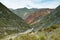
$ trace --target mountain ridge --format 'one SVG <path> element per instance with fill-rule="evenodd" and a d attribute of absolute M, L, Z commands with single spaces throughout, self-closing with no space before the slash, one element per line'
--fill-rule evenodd
<path fill-rule="evenodd" d="M 58 7 L 49 14 L 48 15 L 43 17 L 39 22 L 33 25 L 35 27 L 37 27 L 37 30 L 44 28 L 51 27 L 52 25 L 57 23 L 60 22 L 60 4 Z M 35 30 L 36 30 L 36 29 L 35 28 Z"/>
<path fill-rule="evenodd" d="M 5 6 L 1 3 L 0 4 L 0 37 L 4 36 L 15 33 L 22 32 L 27 31 L 25 30 L 31 29 L 30 25 L 29 25 L 20 17 L 11 11 Z"/>
<path fill-rule="evenodd" d="M 43 9 L 39 9 L 30 15 L 25 19 L 28 24 L 34 24 L 34 22 L 43 17 L 47 15 L 52 11 L 55 9 L 43 8 Z"/>

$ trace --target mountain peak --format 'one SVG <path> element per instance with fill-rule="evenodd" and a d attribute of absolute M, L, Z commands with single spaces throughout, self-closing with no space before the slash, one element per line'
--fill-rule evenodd
<path fill-rule="evenodd" d="M 25 7 L 24 7 L 24 9 L 29 9 Z"/>

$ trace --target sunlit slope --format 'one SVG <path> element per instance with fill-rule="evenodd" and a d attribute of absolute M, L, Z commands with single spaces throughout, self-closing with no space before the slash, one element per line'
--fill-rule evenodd
<path fill-rule="evenodd" d="M 45 27 L 46 28 L 51 26 L 56 23 L 60 21 L 60 4 L 57 8 L 48 15 L 43 17 L 39 22 L 33 25 L 32 25 L 35 29 L 36 30 L 40 30 L 40 29 Z"/>
<path fill-rule="evenodd" d="M 40 19 L 49 14 L 51 14 L 49 13 L 55 9 L 45 8 L 41 8 L 43 9 L 39 9 L 30 15 L 25 19 L 28 24 L 32 25 L 40 21 Z"/>

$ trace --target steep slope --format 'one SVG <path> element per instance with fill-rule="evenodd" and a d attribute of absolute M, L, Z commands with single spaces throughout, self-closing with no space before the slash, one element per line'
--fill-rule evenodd
<path fill-rule="evenodd" d="M 39 19 L 49 14 L 53 9 L 45 8 L 41 9 L 40 9 L 30 15 L 25 19 L 28 24 L 32 24 L 36 23 L 37 20 L 41 20 Z"/>
<path fill-rule="evenodd" d="M 15 13 L 19 16 L 24 19 L 27 17 L 32 13 L 38 9 L 32 9 L 34 8 L 30 9 L 29 9 L 25 7 L 23 8 L 19 8 L 14 10 Z"/>
<path fill-rule="evenodd" d="M 43 17 L 39 22 L 33 25 L 34 28 L 36 28 L 35 31 L 38 30 L 40 30 L 42 28 L 46 28 L 52 26 L 54 24 L 55 24 L 59 22 L 60 25 L 60 4 L 57 8 L 48 15 Z"/>
<path fill-rule="evenodd" d="M 0 4 L 0 36 L 2 36 L 14 33 L 23 32 L 31 28 L 24 20 L 12 12 L 6 7 L 1 3 Z"/>

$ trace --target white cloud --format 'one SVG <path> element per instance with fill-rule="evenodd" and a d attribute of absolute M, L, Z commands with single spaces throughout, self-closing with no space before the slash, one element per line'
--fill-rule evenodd
<path fill-rule="evenodd" d="M 52 2 L 54 1 L 50 2 L 42 3 L 36 5 L 36 6 L 33 7 L 44 8 L 56 8 L 59 4 L 60 6 L 60 2 L 56 1 Z"/>
<path fill-rule="evenodd" d="M 10 8 L 15 8 L 13 9 L 20 8 L 26 7 L 29 8 L 33 8 L 31 7 L 36 8 L 54 8 L 58 6 L 59 4 L 60 6 L 60 1 L 58 0 L 47 2 L 42 3 L 41 1 L 43 0 L 0 0 L 3 4 Z"/>
<path fill-rule="evenodd" d="M 31 3 L 31 1 L 25 0 L 13 0 L 15 1 L 11 0 L 2 0 L 1 2 L 5 5 L 10 8 L 22 8 L 26 6 Z"/>
<path fill-rule="evenodd" d="M 30 6 L 34 7 L 35 8 L 56 8 L 59 4 L 60 6 L 60 1 L 59 0 L 55 0 L 55 1 L 46 2 L 42 3 L 41 2 L 36 4 L 31 4 Z M 39 0 L 41 1 L 43 0 Z"/>

